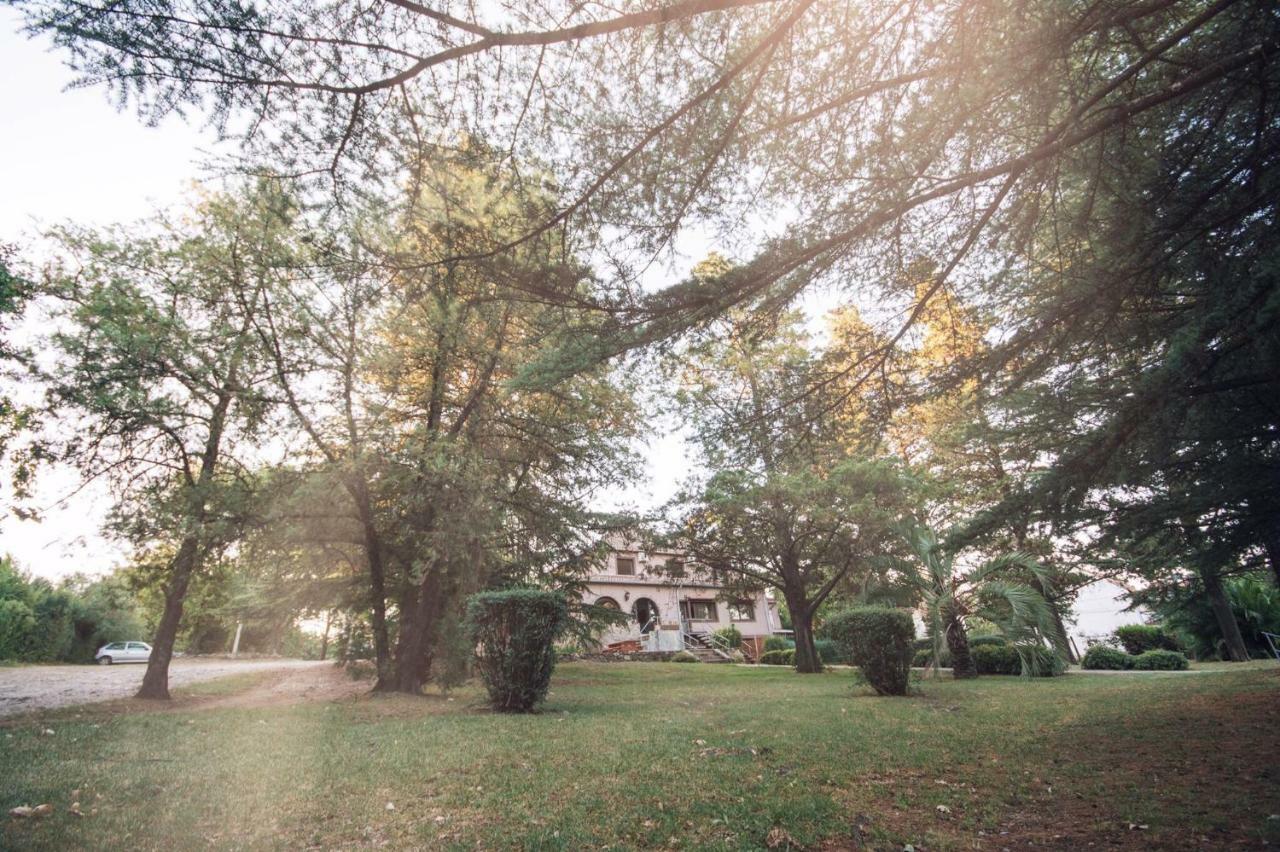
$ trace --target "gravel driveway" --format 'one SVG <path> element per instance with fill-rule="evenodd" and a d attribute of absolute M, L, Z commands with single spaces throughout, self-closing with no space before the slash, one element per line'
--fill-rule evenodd
<path fill-rule="evenodd" d="M 0 718 L 32 710 L 46 709 L 131 696 L 140 686 L 146 667 L 143 663 L 111 666 L 75 665 L 43 666 L 24 666 L 0 668 Z M 171 662 L 169 680 L 171 687 L 202 681 L 237 673 L 276 669 L 293 669 L 322 666 L 326 663 L 315 661 L 275 660 L 176 659 Z"/>

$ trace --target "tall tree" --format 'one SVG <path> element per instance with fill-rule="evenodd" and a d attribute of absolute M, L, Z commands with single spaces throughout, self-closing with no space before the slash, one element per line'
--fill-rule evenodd
<path fill-rule="evenodd" d="M 893 544 L 892 524 L 907 512 L 907 490 L 900 469 L 890 461 L 848 451 L 847 432 L 834 427 L 844 420 L 822 400 L 802 392 L 820 368 L 794 315 L 765 338 L 739 333 L 691 347 L 684 364 L 681 406 L 689 418 L 708 474 L 694 478 L 677 503 L 680 516 L 672 535 L 690 557 L 733 585 L 776 588 L 784 597 L 795 633 L 797 671 L 818 673 L 823 667 L 814 645 L 813 626 L 818 610 L 835 589 L 856 575 L 865 578 Z"/>
<path fill-rule="evenodd" d="M 116 489 L 115 530 L 136 543 L 169 542 L 172 551 L 164 570 L 165 601 L 139 698 L 168 698 L 168 669 L 189 585 L 205 564 L 237 538 L 245 518 L 246 482 L 240 475 L 261 435 L 266 407 L 263 384 L 267 376 L 254 328 L 255 314 L 282 263 L 292 263 L 287 234 L 296 209 L 290 200 L 264 184 L 236 196 L 209 196 L 179 221 L 160 219 L 150 225 L 150 234 L 63 229 L 55 233 L 61 259 L 50 267 L 40 286 L 52 313 L 48 343 L 59 355 L 48 377 L 50 404 L 64 416 L 63 457 L 77 464 L 87 478 L 106 477 Z"/>

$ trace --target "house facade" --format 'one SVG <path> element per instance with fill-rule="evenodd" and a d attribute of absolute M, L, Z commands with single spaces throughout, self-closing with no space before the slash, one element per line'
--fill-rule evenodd
<path fill-rule="evenodd" d="M 743 637 L 743 651 L 754 660 L 760 655 L 765 638 L 782 629 L 775 603 L 762 589 L 748 596 L 728 595 L 707 571 L 688 561 L 679 551 L 646 551 L 636 542 L 616 542 L 598 572 L 588 575 L 584 603 L 616 609 L 630 616 L 626 625 L 612 628 L 600 640 L 605 649 L 645 652 L 689 650 L 704 657 L 727 649 L 717 644 L 712 635 L 721 628 L 736 627 Z"/>

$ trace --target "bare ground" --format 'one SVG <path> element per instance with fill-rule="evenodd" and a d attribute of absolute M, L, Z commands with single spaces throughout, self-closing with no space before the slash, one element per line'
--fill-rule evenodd
<path fill-rule="evenodd" d="M 127 698 L 140 687 L 146 666 L 139 664 L 109 666 L 71 665 L 0 668 L 0 718 L 36 711 Z M 286 660 L 174 659 L 170 668 L 170 687 L 179 687 L 230 675 L 258 672 L 300 673 L 327 665 L 312 661 Z M 291 679 L 285 677 L 273 682 L 281 685 Z"/>

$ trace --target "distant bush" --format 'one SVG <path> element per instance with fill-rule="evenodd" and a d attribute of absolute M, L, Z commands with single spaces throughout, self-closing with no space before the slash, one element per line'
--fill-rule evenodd
<path fill-rule="evenodd" d="M 1025 673 L 1022 660 L 1017 648 L 1007 645 L 980 645 L 971 649 L 972 658 L 978 674 L 999 675 L 1019 675 Z M 1049 648 L 1039 647 L 1032 651 L 1036 664 L 1033 671 L 1027 670 L 1025 674 L 1049 677 L 1061 674 L 1065 667 L 1060 657 Z"/>
<path fill-rule="evenodd" d="M 760 663 L 764 665 L 785 665 L 790 666 L 794 665 L 795 657 L 795 648 L 767 650 L 761 656 Z"/>
<path fill-rule="evenodd" d="M 794 641 L 780 636 L 770 636 L 765 639 L 763 649 L 764 652 L 779 650 L 786 650 L 795 648 Z"/>
<path fill-rule="evenodd" d="M 1008 644 L 1007 640 L 1004 637 L 996 635 L 986 635 L 969 638 L 968 642 L 970 647 L 994 646 L 1004 646 Z"/>
<path fill-rule="evenodd" d="M 1180 650 L 1177 639 L 1162 627 L 1157 625 L 1134 624 L 1120 627 L 1115 630 L 1113 635 L 1129 654 L 1138 655 L 1150 650 L 1163 650 L 1176 651 Z"/>
<path fill-rule="evenodd" d="M 550 683 L 555 661 L 554 643 L 568 627 L 570 616 L 566 598 L 558 593 L 528 589 L 476 593 L 467 600 L 468 635 L 476 647 L 477 666 L 488 690 L 491 706 L 501 712 L 529 712 L 544 699 Z"/>
<path fill-rule="evenodd" d="M 823 635 L 846 652 L 851 662 L 859 668 L 869 684 L 881 695 L 905 695 L 908 687 L 915 635 L 914 623 L 909 613 L 900 609 L 867 606 L 854 608 L 832 616 L 823 624 Z"/>
<path fill-rule="evenodd" d="M 1185 670 L 1190 666 L 1187 657 L 1180 652 L 1160 649 L 1153 649 L 1134 656 L 1132 666 L 1136 670 Z"/>
<path fill-rule="evenodd" d="M 913 659 L 913 665 L 919 667 L 932 667 L 933 649 L 930 645 L 930 647 L 915 651 Z M 939 660 L 938 667 L 949 668 L 951 665 L 951 659 L 950 652 L 944 645 Z"/>
<path fill-rule="evenodd" d="M 670 661 L 677 663 L 695 663 L 700 662 L 699 658 L 688 650 L 682 650 L 673 655 Z"/>
<path fill-rule="evenodd" d="M 729 650 L 738 650 L 742 644 L 743 636 L 740 630 L 734 626 L 729 626 L 715 631 L 713 635 L 722 639 Z"/>
<path fill-rule="evenodd" d="M 829 639 L 815 639 L 815 647 L 820 659 L 825 664 L 843 664 L 848 662 L 848 656 L 846 651 L 836 641 Z"/>
<path fill-rule="evenodd" d="M 1125 652 L 1105 645 L 1097 644 L 1090 647 L 1086 652 L 1081 661 L 1082 668 L 1090 670 L 1126 670 L 1133 667 L 1134 658 Z"/>

